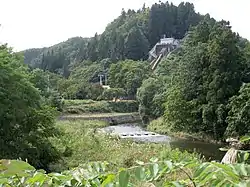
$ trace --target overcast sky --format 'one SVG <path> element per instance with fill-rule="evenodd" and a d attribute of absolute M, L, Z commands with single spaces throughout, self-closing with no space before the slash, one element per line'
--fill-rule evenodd
<path fill-rule="evenodd" d="M 119 15 L 122 8 L 129 9 L 127 8 L 136 9 L 141 8 L 144 2 L 148 5 L 159 1 L 149 0 L 0 0 L 0 24 L 2 25 L 0 28 L 0 43 L 7 43 L 17 51 L 29 48 L 43 47 L 52 45 L 66 40 L 71 37 L 78 36 L 88 37 L 93 36 L 96 31 L 99 34 L 104 31 L 106 25 Z M 250 26 L 249 22 L 250 14 L 250 0 L 189 0 L 189 2 L 193 2 L 197 11 L 203 14 L 208 13 L 217 20 L 224 19 L 230 21 L 234 31 L 237 31 L 242 36 L 250 40 Z M 175 4 L 179 4 L 182 0 L 171 0 Z"/>

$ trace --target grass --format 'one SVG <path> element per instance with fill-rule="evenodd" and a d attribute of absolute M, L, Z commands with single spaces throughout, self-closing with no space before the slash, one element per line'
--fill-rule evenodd
<path fill-rule="evenodd" d="M 100 121 L 89 121 L 78 120 L 74 121 L 58 121 L 56 125 L 60 130 L 63 134 L 60 138 L 56 138 L 51 139 L 52 143 L 62 152 L 63 156 L 61 162 L 51 166 L 52 171 L 61 171 L 66 169 L 73 168 L 86 163 L 93 161 L 106 161 L 113 164 L 114 168 L 127 167 L 133 166 L 136 162 L 138 160 L 146 162 L 149 162 L 150 158 L 155 157 L 163 159 L 169 159 L 174 161 L 191 160 L 199 158 L 197 154 L 191 154 L 186 152 L 182 152 L 178 150 L 171 150 L 167 144 L 159 144 L 149 143 L 145 144 L 132 142 L 127 140 L 122 140 L 117 137 L 112 137 L 104 134 L 96 133 L 96 128 L 104 127 L 108 125 L 107 123 Z"/>
<path fill-rule="evenodd" d="M 90 100 L 64 100 L 65 106 L 69 106 L 76 105 L 74 106 L 78 105 L 87 104 L 91 104 L 96 102 L 98 101 Z"/>
<path fill-rule="evenodd" d="M 83 100 L 65 100 L 64 111 L 64 113 L 69 114 L 74 114 L 93 113 L 111 113 L 115 112 L 124 113 L 137 112 L 138 110 L 138 104 L 137 102 L 132 100 L 126 101 L 119 101 L 115 102 L 111 101 L 103 101 Z"/>
<path fill-rule="evenodd" d="M 108 117 L 124 116 L 133 115 L 138 115 L 138 113 L 134 112 L 136 113 L 88 113 L 80 114 L 72 115 L 72 114 L 68 116 L 74 117 L 75 115 L 75 117 L 90 118 L 90 117 L 93 118 Z M 66 116 L 68 115 L 63 115 Z"/>

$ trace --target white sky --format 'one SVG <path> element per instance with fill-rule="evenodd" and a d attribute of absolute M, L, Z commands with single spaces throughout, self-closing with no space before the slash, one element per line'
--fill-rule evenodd
<path fill-rule="evenodd" d="M 0 24 L 2 25 L 0 28 L 0 43 L 4 43 L 6 42 L 17 51 L 29 48 L 42 47 L 49 46 L 66 40 L 71 37 L 78 36 L 88 37 L 93 36 L 95 32 L 99 33 L 103 32 L 107 24 L 115 18 L 119 16 L 122 8 L 129 9 L 127 8 L 136 9 L 141 8 L 144 2 L 149 5 L 159 0 L 0 0 Z M 196 11 L 197 11 L 203 14 L 208 13 L 213 17 L 219 20 L 224 19 L 230 21 L 234 31 L 237 31 L 242 36 L 250 40 L 250 25 L 248 20 L 250 17 L 250 0 L 189 0 L 189 2 L 194 2 Z M 182 0 L 171 0 L 175 4 L 179 4 Z"/>

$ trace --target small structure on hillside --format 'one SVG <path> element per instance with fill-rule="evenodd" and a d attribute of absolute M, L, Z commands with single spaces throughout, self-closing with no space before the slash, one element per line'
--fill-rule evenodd
<path fill-rule="evenodd" d="M 151 61 L 158 57 L 161 54 L 163 54 L 163 56 L 170 52 L 179 47 L 180 43 L 180 41 L 176 39 L 172 38 L 165 38 L 165 35 L 164 38 L 160 39 L 161 40 L 157 43 L 156 44 L 149 52 L 149 60 Z"/>
<path fill-rule="evenodd" d="M 110 89 L 110 87 L 111 86 L 107 85 L 107 73 L 103 73 L 105 74 L 101 74 L 97 75 L 99 76 L 99 81 L 100 79 L 99 83 L 102 87 L 102 88 L 106 89 Z M 103 84 L 103 76 L 105 80 L 104 81 L 106 83 Z"/>
<path fill-rule="evenodd" d="M 180 46 L 180 40 L 178 40 L 174 38 L 166 38 L 164 34 L 164 37 L 157 43 L 155 45 L 149 52 L 149 62 L 150 60 L 152 67 L 153 65 L 152 69 L 156 69 L 155 68 L 162 58 L 163 57 L 167 55 L 171 52 L 176 49 Z"/>

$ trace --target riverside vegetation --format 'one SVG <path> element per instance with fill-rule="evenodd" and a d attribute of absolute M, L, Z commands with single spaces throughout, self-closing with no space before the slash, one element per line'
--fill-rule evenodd
<path fill-rule="evenodd" d="M 245 149 L 239 152 L 238 163 L 226 164 L 215 162 L 206 162 L 200 155 L 174 150 L 164 144 L 140 144 L 97 133 L 96 128 L 107 126 L 106 122 L 81 120 L 57 121 L 58 116 L 64 114 L 78 114 L 102 112 L 134 112 L 138 110 L 142 120 L 149 129 L 167 134 L 179 132 L 206 135 L 217 141 L 224 141 L 229 137 L 238 138 L 249 146 L 250 118 L 249 110 L 250 94 L 250 42 L 231 30 L 230 23 L 224 20 L 216 21 L 208 15 L 201 15 L 195 12 L 193 3 L 181 3 L 177 6 L 161 2 L 154 4 L 150 9 L 144 6 L 137 11 L 132 10 L 122 11 L 121 15 L 108 25 L 104 33 L 87 39 L 75 38 L 48 48 L 27 50 L 16 54 L 6 45 L 0 45 L 0 159 L 0 186 L 176 186 L 250 186 L 249 152 Z M 164 35 L 182 39 L 180 48 L 163 60 L 153 72 L 146 60 L 149 49 Z M 108 91 L 98 84 L 99 73 L 108 73 L 108 82 L 112 88 Z M 134 100 L 135 101 L 119 100 L 119 98 Z"/>

